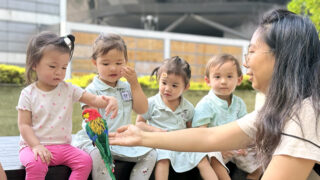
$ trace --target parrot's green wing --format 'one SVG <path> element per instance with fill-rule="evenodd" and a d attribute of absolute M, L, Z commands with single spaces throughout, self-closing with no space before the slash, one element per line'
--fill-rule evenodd
<path fill-rule="evenodd" d="M 91 129 L 88 124 L 87 122 L 86 127 L 86 132 L 90 139 L 91 139 L 94 144 L 96 140 L 95 134 Z"/>
<path fill-rule="evenodd" d="M 103 133 L 105 134 L 104 139 L 102 139 L 104 143 L 104 147 L 106 147 L 105 151 L 106 149 L 105 153 L 108 158 L 108 160 L 109 158 L 112 164 L 113 162 L 112 156 L 111 154 L 109 142 L 108 137 L 108 127 L 106 122 L 105 119 L 102 119 L 104 124 L 106 128 L 105 132 Z"/>
<path fill-rule="evenodd" d="M 106 128 L 103 134 L 98 135 L 93 132 L 87 122 L 86 127 L 86 131 L 89 137 L 93 142 L 99 150 L 101 156 L 105 163 L 107 169 L 112 179 L 114 180 L 116 179 L 113 173 L 113 169 L 114 165 L 113 166 L 113 161 L 109 146 L 108 137 L 108 129 L 106 123 L 104 119 L 102 119 L 104 124 Z"/>

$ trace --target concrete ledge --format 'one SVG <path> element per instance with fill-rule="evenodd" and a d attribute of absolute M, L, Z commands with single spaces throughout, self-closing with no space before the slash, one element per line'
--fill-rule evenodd
<path fill-rule="evenodd" d="M 0 161 L 6 173 L 8 180 L 25 180 L 25 168 L 21 164 L 19 157 L 19 145 L 18 147 L 19 140 L 19 136 L 4 136 L 0 138 Z M 49 166 L 49 169 L 45 179 L 48 180 L 66 180 L 70 177 L 71 169 L 66 166 L 61 165 L 59 166 Z M 131 171 L 135 163 L 131 162 L 117 161 L 116 159 L 115 164 L 115 171 L 114 173 L 117 180 L 129 180 Z M 195 168 L 189 171 L 182 173 L 176 173 L 170 166 L 169 180 L 200 180 L 202 179 L 200 175 L 199 170 Z M 234 166 L 229 166 L 231 172 L 230 176 L 234 179 L 239 180 L 245 179 L 246 174 L 238 169 Z M 154 171 L 149 180 L 154 180 Z M 87 180 L 92 180 L 91 174 Z"/>
<path fill-rule="evenodd" d="M 19 157 L 19 145 L 18 147 L 19 140 L 19 136 L 4 136 L 0 138 L 0 161 L 6 173 L 8 179 L 19 180 L 25 180 L 25 168 L 21 164 Z M 70 168 L 66 166 L 61 165 L 59 166 L 49 166 L 48 172 L 46 176 L 46 180 L 55 180 L 57 179 L 62 180 L 66 179 L 67 180 L 71 172 Z M 129 180 L 131 171 L 135 163 L 129 162 L 119 161 L 115 161 L 115 170 L 114 174 L 115 174 L 117 180 Z M 171 167 L 170 174 L 170 179 L 179 180 L 186 180 L 190 179 L 191 180 L 201 180 L 199 172 L 196 168 L 192 170 L 185 173 L 175 173 Z M 92 180 L 91 176 L 89 176 L 88 180 Z M 150 179 L 154 179 L 153 175 Z"/>

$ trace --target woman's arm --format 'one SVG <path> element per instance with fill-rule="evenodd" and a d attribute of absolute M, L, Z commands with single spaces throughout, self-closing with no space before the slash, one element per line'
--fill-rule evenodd
<path fill-rule="evenodd" d="M 167 132 L 147 132 L 141 131 L 138 127 L 131 125 L 122 127 L 118 129 L 116 133 L 109 133 L 110 144 L 116 145 L 131 146 L 139 145 L 144 146 L 162 149 L 166 149 L 178 151 L 193 152 L 204 152 L 219 151 L 236 149 L 245 148 L 251 143 L 251 139 L 240 128 L 236 122 L 231 122 L 231 123 L 217 127 L 207 128 L 191 128 L 182 130 Z"/>
<path fill-rule="evenodd" d="M 152 126 L 146 123 L 146 120 L 140 115 L 138 115 L 136 121 L 136 126 L 143 130 L 143 131 L 156 132 L 166 132 L 165 130 Z"/>
<path fill-rule="evenodd" d="M 137 76 L 135 71 L 131 67 L 125 66 L 123 68 L 123 75 L 128 81 L 131 87 L 132 98 L 133 104 L 133 110 L 138 114 L 143 114 L 147 112 L 148 108 L 148 103 L 147 98 L 143 92 L 143 91 L 137 79 Z"/>
<path fill-rule="evenodd" d="M 196 127 L 198 128 L 207 128 L 208 126 L 208 124 L 200 126 Z"/>
<path fill-rule="evenodd" d="M 284 180 L 282 179 L 298 180 L 307 179 L 307 178 L 311 171 L 315 163 L 315 161 L 307 159 L 299 158 L 294 157 L 285 155 L 276 155 L 272 157 L 272 159 L 263 175 L 262 180 Z"/>
<path fill-rule="evenodd" d="M 79 101 L 91 106 L 98 108 L 105 108 L 106 116 L 111 112 L 112 112 L 111 118 L 112 120 L 115 116 L 116 117 L 118 110 L 118 106 L 117 101 L 114 97 L 108 96 L 97 96 L 88 92 L 84 92 Z"/>
<path fill-rule="evenodd" d="M 234 150 L 229 150 L 225 151 L 220 151 L 222 155 L 223 158 L 225 159 L 233 157 L 235 155 Z M 196 128 L 208 128 L 208 124 L 206 124 L 204 125 L 199 126 Z"/>

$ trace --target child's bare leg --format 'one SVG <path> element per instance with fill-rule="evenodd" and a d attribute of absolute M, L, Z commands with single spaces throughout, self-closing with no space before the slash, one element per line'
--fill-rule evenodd
<path fill-rule="evenodd" d="M 262 174 L 262 168 L 260 167 L 253 172 L 248 174 L 246 178 L 250 180 L 259 180 L 259 179 Z"/>
<path fill-rule="evenodd" d="M 162 159 L 164 160 L 160 160 L 156 163 L 155 172 L 155 180 L 168 180 L 169 173 L 169 169 L 170 161 L 167 159 Z"/>
<path fill-rule="evenodd" d="M 226 168 L 214 157 L 212 157 L 211 160 L 211 165 L 219 180 L 231 180 L 231 179 L 228 173 Z"/>
<path fill-rule="evenodd" d="M 7 180 L 7 178 L 5 172 L 2 167 L 1 163 L 0 162 L 0 179 L 3 180 Z"/>
<path fill-rule="evenodd" d="M 200 172 L 201 176 L 204 180 L 218 180 L 218 178 L 216 174 L 210 165 L 209 161 L 208 161 L 207 157 L 205 157 L 199 162 L 198 166 L 197 166 Z"/>

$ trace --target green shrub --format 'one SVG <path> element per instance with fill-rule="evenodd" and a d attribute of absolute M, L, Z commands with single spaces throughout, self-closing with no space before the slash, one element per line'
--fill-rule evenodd
<path fill-rule="evenodd" d="M 83 88 L 87 87 L 92 81 L 94 77 L 97 74 L 88 74 L 90 75 L 76 76 L 75 76 L 70 79 L 66 80 L 66 82 L 71 82 L 73 84 Z"/>
<path fill-rule="evenodd" d="M 25 69 L 17 66 L 11 65 L 0 64 L 0 83 L 4 83 L 21 85 L 25 83 L 24 77 Z M 87 87 L 92 81 L 93 77 L 97 74 L 91 74 L 87 75 L 81 76 L 75 76 L 66 82 L 70 82 L 75 85 L 79 86 L 83 88 Z M 141 84 L 142 88 L 154 89 L 158 89 L 158 83 L 156 80 L 155 76 L 154 76 L 150 78 L 150 76 L 140 76 L 142 77 L 138 77 L 138 82 Z M 191 81 L 190 84 L 190 90 L 208 90 L 211 88 L 204 82 L 195 82 Z M 242 90 L 252 90 L 251 82 L 249 80 L 249 76 L 244 74 L 243 79 L 241 85 L 237 87 L 237 89 Z M 124 77 L 119 80 L 126 81 Z"/>
<path fill-rule="evenodd" d="M 24 84 L 25 81 L 24 78 L 25 69 L 24 68 L 12 65 L 10 65 L 0 64 L 0 83 L 13 84 L 21 85 Z"/>
<path fill-rule="evenodd" d="M 207 82 L 195 82 L 191 81 L 190 84 L 190 88 L 188 89 L 193 90 L 207 90 L 205 91 L 210 90 L 210 87 L 205 83 Z"/>
<path fill-rule="evenodd" d="M 157 89 L 158 89 L 158 83 L 155 76 L 149 77 L 151 76 L 140 76 L 142 77 L 138 77 L 138 81 L 142 87 L 142 88 Z"/>
<path fill-rule="evenodd" d="M 85 88 L 90 82 L 91 84 L 93 77 L 97 74 L 88 74 L 90 75 L 80 76 L 76 76 L 71 79 L 67 80 L 67 82 L 71 82 L 71 83 L 79 86 L 83 88 Z M 142 77 L 138 77 L 138 81 L 142 87 L 143 88 L 154 89 L 158 89 L 158 83 L 154 75 L 153 77 L 147 76 L 140 76 Z M 195 82 L 191 81 L 190 84 L 190 90 L 210 90 L 210 87 L 204 82 Z M 240 86 L 237 87 L 237 89 L 242 90 L 252 90 L 251 82 L 249 81 L 249 77 L 248 75 L 244 75 L 243 80 Z M 124 78 L 122 78 L 119 80 L 126 81 L 126 79 Z"/>
<path fill-rule="evenodd" d="M 242 82 L 241 82 L 240 86 L 239 86 L 235 89 L 240 90 L 253 90 L 252 85 L 253 84 L 249 81 L 249 77 L 248 75 L 244 75 L 243 78 Z"/>

